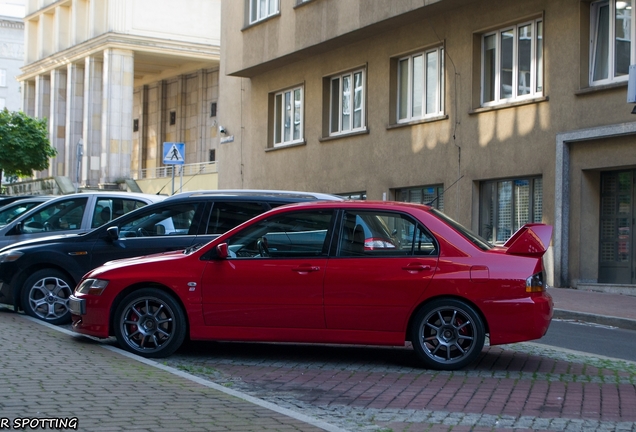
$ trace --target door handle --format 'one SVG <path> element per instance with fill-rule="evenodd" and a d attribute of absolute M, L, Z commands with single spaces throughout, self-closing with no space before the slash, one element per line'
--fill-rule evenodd
<path fill-rule="evenodd" d="M 303 265 L 290 269 L 293 271 L 300 273 L 306 273 L 320 271 L 320 267 L 318 266 L 304 265 Z"/>
<path fill-rule="evenodd" d="M 427 271 L 432 269 L 429 265 L 425 265 L 417 263 L 413 263 L 403 267 L 402 268 L 402 269 L 410 272 L 414 272 Z"/>

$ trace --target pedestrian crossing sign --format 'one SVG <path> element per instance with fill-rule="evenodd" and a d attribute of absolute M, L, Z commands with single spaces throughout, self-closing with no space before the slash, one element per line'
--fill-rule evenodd
<path fill-rule="evenodd" d="M 185 163 L 184 154 L 185 156 L 185 143 L 165 142 L 163 144 L 163 163 L 167 165 L 181 165 Z"/>

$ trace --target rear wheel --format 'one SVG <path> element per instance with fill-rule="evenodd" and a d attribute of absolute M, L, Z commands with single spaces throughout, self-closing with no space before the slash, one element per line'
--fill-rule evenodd
<path fill-rule="evenodd" d="M 472 306 L 460 300 L 452 299 L 437 299 L 426 305 L 418 312 L 413 321 L 411 338 L 414 349 L 420 358 L 429 368 L 447 370 L 454 370 L 459 369 L 474 361 L 483 348 L 485 339 L 485 327 L 479 315 Z"/>
<path fill-rule="evenodd" d="M 22 287 L 21 294 L 21 299 L 22 307 L 28 315 L 55 325 L 67 323 L 71 321 L 71 316 L 68 306 L 68 301 L 74 286 L 70 278 L 58 270 L 52 269 L 43 269 L 36 272 L 27 279 Z"/>
<path fill-rule="evenodd" d="M 158 289 L 152 288 L 144 288 L 129 294 L 118 306 L 115 313 L 114 331 L 119 344 L 124 349 L 147 358 L 155 358 L 168 356 L 178 349 L 184 341 L 186 333 L 186 322 L 184 313 L 180 305 L 168 294 Z"/>

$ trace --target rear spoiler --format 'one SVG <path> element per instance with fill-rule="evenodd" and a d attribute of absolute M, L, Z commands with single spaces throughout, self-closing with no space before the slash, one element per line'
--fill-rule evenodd
<path fill-rule="evenodd" d="M 538 223 L 530 223 L 525 225 L 518 230 L 508 239 L 504 245 L 507 249 L 506 254 L 533 256 L 539 257 L 543 255 L 547 249 L 550 243 L 552 232 L 552 226 Z"/>

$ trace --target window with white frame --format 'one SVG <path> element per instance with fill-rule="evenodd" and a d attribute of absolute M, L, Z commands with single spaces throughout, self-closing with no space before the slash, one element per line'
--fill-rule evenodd
<path fill-rule="evenodd" d="M 364 130 L 366 129 L 364 108 L 365 104 L 365 75 L 364 70 L 358 70 L 329 78 L 330 80 L 330 123 L 329 127 L 330 135 L 334 135 Z"/>
<path fill-rule="evenodd" d="M 249 0 L 249 23 L 252 24 L 267 18 L 271 16 L 279 13 L 279 0 Z"/>
<path fill-rule="evenodd" d="M 491 243 L 503 243 L 516 231 L 526 223 L 542 221 L 542 177 L 521 178 L 491 181 L 481 183 L 480 206 L 480 221 L 479 234 Z"/>
<path fill-rule="evenodd" d="M 595 85 L 627 80 L 631 58 L 631 43 L 633 28 L 633 0 L 605 0 L 591 3 L 591 47 L 590 84 Z"/>
<path fill-rule="evenodd" d="M 443 104 L 444 51 L 442 47 L 433 49 L 398 59 L 397 82 L 397 118 L 398 122 L 405 122 L 443 114 Z"/>
<path fill-rule="evenodd" d="M 483 34 L 482 42 L 482 105 L 486 106 L 506 102 L 535 97 L 543 95 L 543 23 L 542 19 L 537 19 L 493 32 Z"/>
<path fill-rule="evenodd" d="M 6 70 L 4 69 L 0 69 L 0 87 L 6 87 Z"/>
<path fill-rule="evenodd" d="M 274 94 L 273 137 L 274 146 L 281 146 L 295 143 L 303 141 L 303 86 L 294 88 Z"/>

